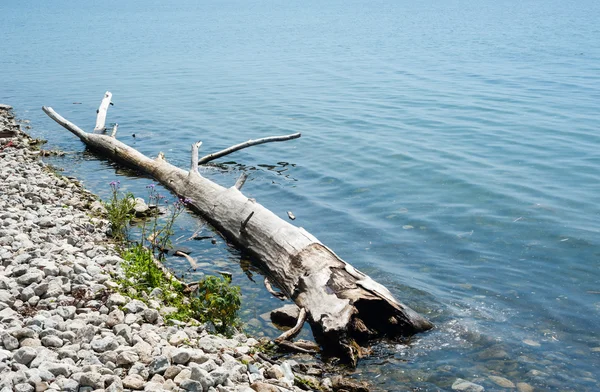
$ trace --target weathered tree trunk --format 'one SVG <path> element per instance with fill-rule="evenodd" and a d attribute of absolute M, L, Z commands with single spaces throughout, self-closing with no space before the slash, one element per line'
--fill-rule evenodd
<path fill-rule="evenodd" d="M 59 115 L 47 106 L 44 111 L 55 121 L 76 135 L 90 148 L 111 159 L 146 173 L 172 190 L 181 197 L 190 199 L 192 207 L 227 238 L 241 249 L 254 257 L 275 284 L 302 309 L 304 309 L 316 340 L 323 347 L 324 351 L 355 364 L 360 354 L 360 345 L 373 338 L 405 336 L 433 328 L 431 323 L 408 307 L 398 302 L 387 289 L 344 261 L 312 235 L 303 229 L 283 220 L 254 200 L 243 195 L 238 188 L 242 186 L 243 180 L 236 186 L 225 188 L 201 176 L 198 172 L 198 150 L 200 143 L 193 144 L 190 170 L 183 170 L 166 162 L 161 154 L 157 159 L 151 159 L 110 136 L 85 132 Z"/>

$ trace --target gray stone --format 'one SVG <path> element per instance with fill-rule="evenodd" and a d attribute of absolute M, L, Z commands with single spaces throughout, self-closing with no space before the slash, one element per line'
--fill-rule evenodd
<path fill-rule="evenodd" d="M 14 387 L 14 391 L 19 392 L 32 392 L 34 391 L 34 387 L 28 383 L 19 383 L 21 384 L 16 384 Z"/>
<path fill-rule="evenodd" d="M 93 388 L 92 389 L 104 389 L 104 382 L 100 373 L 92 372 L 87 372 L 82 374 L 79 381 L 80 387 L 88 386 Z"/>
<path fill-rule="evenodd" d="M 39 367 L 40 370 L 47 370 L 55 376 L 64 375 L 62 376 L 69 377 L 74 369 L 74 366 L 65 363 L 43 362 Z"/>
<path fill-rule="evenodd" d="M 229 376 L 228 372 L 223 369 L 219 368 L 218 368 L 211 372 L 210 371 L 210 375 L 214 381 L 214 385 L 220 385 L 225 383 Z"/>
<path fill-rule="evenodd" d="M 128 389 L 139 390 L 143 389 L 145 382 L 145 380 L 140 376 L 136 374 L 132 374 L 134 375 L 127 375 L 122 381 L 123 387 Z"/>
<path fill-rule="evenodd" d="M 43 272 L 38 270 L 34 270 L 34 271 L 29 272 L 17 278 L 16 280 L 18 284 L 24 286 L 28 286 L 33 283 L 37 283 L 41 281 L 44 277 L 44 273 Z"/>
<path fill-rule="evenodd" d="M 143 311 L 142 315 L 146 322 L 153 324 L 157 321 L 159 316 L 159 312 L 155 309 L 147 309 Z"/>
<path fill-rule="evenodd" d="M 123 306 L 128 303 L 128 299 L 120 294 L 115 293 L 110 295 L 106 303 L 108 307 L 117 306 Z"/>
<path fill-rule="evenodd" d="M 53 218 L 49 217 L 42 217 L 38 222 L 38 226 L 42 228 L 48 228 L 53 227 L 55 226 L 55 222 Z"/>
<path fill-rule="evenodd" d="M 515 384 L 511 381 L 503 377 L 497 376 L 488 376 L 492 382 L 493 381 L 496 384 L 504 388 L 515 388 Z"/>
<path fill-rule="evenodd" d="M 57 383 L 60 389 L 61 390 L 67 392 L 78 392 L 79 383 L 73 379 L 61 378 L 62 379 L 57 379 L 56 383 Z"/>
<path fill-rule="evenodd" d="M 53 335 L 48 335 L 50 336 L 44 336 L 41 340 L 42 345 L 43 345 L 47 347 L 51 347 L 58 348 L 63 346 L 63 340 L 57 336 Z"/>
<path fill-rule="evenodd" d="M 163 375 L 165 379 L 174 379 L 181 371 L 183 369 L 177 366 L 170 366 L 165 370 L 164 375 Z"/>
<path fill-rule="evenodd" d="M 191 357 L 191 354 L 189 349 L 185 348 L 180 348 L 173 351 L 172 356 L 172 362 L 178 364 L 185 364 L 189 362 Z"/>
<path fill-rule="evenodd" d="M 13 359 L 18 363 L 25 365 L 27 365 L 36 357 L 37 353 L 37 352 L 34 348 L 30 347 L 22 347 L 16 351 L 13 355 Z"/>
<path fill-rule="evenodd" d="M 181 388 L 187 391 L 194 392 L 201 392 L 205 391 L 204 387 L 201 382 L 189 379 L 185 380 L 180 383 L 180 388 Z"/>
<path fill-rule="evenodd" d="M 208 390 L 208 388 L 214 386 L 214 380 L 210 374 L 196 365 L 196 366 L 191 367 L 190 379 L 200 382 L 202 385 L 204 390 Z"/>
<path fill-rule="evenodd" d="M 0 321 L 4 321 L 5 322 L 11 319 L 13 319 L 17 316 L 17 312 L 10 308 L 6 308 L 2 310 L 0 310 Z"/>
<path fill-rule="evenodd" d="M 160 374 L 162 375 L 170 365 L 169 361 L 167 357 L 163 355 L 162 355 L 153 359 L 148 366 L 149 370 L 151 376 L 155 374 Z"/>
<path fill-rule="evenodd" d="M 144 341 L 140 341 L 133 346 L 134 350 L 138 353 L 139 356 L 141 361 L 147 363 L 151 361 L 152 350 L 152 346 Z"/>
<path fill-rule="evenodd" d="M 76 307 L 74 306 L 60 306 L 53 310 L 52 313 L 53 315 L 57 315 L 66 320 L 72 319 L 76 313 Z"/>
<path fill-rule="evenodd" d="M 90 343 L 93 350 L 100 353 L 111 350 L 115 350 L 119 345 L 117 341 L 114 338 L 110 337 L 104 337 L 106 338 L 92 340 Z"/>
<path fill-rule="evenodd" d="M 168 340 L 170 344 L 174 346 L 178 346 L 187 341 L 189 341 L 189 336 L 183 331 L 177 331 L 177 332 L 170 336 Z"/>
<path fill-rule="evenodd" d="M 41 340 L 34 338 L 25 338 L 20 342 L 20 346 L 23 347 L 38 347 L 42 345 L 41 342 Z"/>
<path fill-rule="evenodd" d="M 285 326 L 290 326 L 290 327 L 295 325 L 299 316 L 300 311 L 299 307 L 293 304 L 289 304 L 279 308 L 271 311 L 270 315 L 271 321 L 275 324 Z"/>
<path fill-rule="evenodd" d="M 145 384 L 144 389 L 145 392 L 162 392 L 163 390 L 163 385 L 157 382 L 152 382 L 152 381 Z"/>
<path fill-rule="evenodd" d="M 148 379 L 150 375 L 149 371 L 146 366 L 142 363 L 135 363 L 130 369 L 128 373 L 129 375 L 133 375 L 136 374 L 143 378 L 144 382 Z"/>
<path fill-rule="evenodd" d="M 5 332 L 2 336 L 2 341 L 5 348 L 12 351 L 17 349 L 18 347 L 19 349 L 19 341 L 13 336 Z"/>
<path fill-rule="evenodd" d="M 127 366 L 132 364 L 138 361 L 140 359 L 139 358 L 138 354 L 132 351 L 124 351 L 120 353 L 119 353 L 116 359 L 116 364 L 121 366 L 123 365 Z"/>
<path fill-rule="evenodd" d="M 112 328 L 117 325 L 125 323 L 124 322 L 124 318 L 125 316 L 123 311 L 119 309 L 114 310 L 108 314 L 108 317 L 106 323 L 107 327 Z"/>
<path fill-rule="evenodd" d="M 264 374 L 266 378 L 277 379 L 279 379 L 284 378 L 284 374 L 280 366 L 278 365 L 274 365 L 272 366 L 266 370 Z"/>
<path fill-rule="evenodd" d="M 206 371 L 210 373 L 210 372 L 214 370 L 218 367 L 217 365 L 213 359 L 209 359 L 209 360 L 201 364 L 197 365 L 197 366 Z"/>
<path fill-rule="evenodd" d="M 190 378 L 191 374 L 191 370 L 187 368 L 183 368 L 174 378 L 173 381 L 174 381 L 176 385 L 180 385 L 183 381 Z"/>

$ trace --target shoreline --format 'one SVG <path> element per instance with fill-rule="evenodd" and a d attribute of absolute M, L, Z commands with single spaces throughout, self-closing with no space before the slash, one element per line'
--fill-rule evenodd
<path fill-rule="evenodd" d="M 90 208 L 97 198 L 76 181 L 57 176 L 38 158 L 40 154 L 32 149 L 32 139 L 22 132 L 9 106 L 0 104 L 0 132 L 7 131 L 13 137 L 0 136 L 0 392 L 11 391 L 29 392 L 50 390 L 83 391 L 125 391 L 129 390 L 160 391 L 294 391 L 309 390 L 312 383 L 323 391 L 352 390 L 341 376 L 323 377 L 323 369 L 291 360 L 276 361 L 259 354 L 259 341 L 240 333 L 230 338 L 209 334 L 204 325 L 185 323 L 167 324 L 164 305 L 156 301 L 149 301 L 150 305 L 117 293 L 113 276 L 119 276 L 121 259 L 107 235 L 108 221 L 90 216 Z"/>

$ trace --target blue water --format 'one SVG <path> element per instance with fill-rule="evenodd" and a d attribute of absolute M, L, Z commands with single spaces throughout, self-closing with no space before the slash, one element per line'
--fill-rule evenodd
<path fill-rule="evenodd" d="M 597 371 L 600 365 L 600 76 L 600 2 L 453 0 L 345 2 L 249 1 L 65 1 L 3 0 L 0 5 L 0 101 L 14 105 L 18 116 L 31 120 L 31 134 L 47 138 L 51 146 L 67 151 L 67 158 L 51 160 L 100 195 L 107 195 L 107 183 L 119 177 L 126 189 L 142 192 L 151 180 L 127 178 L 121 170 L 85 152 L 81 143 L 46 117 L 39 108 L 46 104 L 87 130 L 93 129 L 96 109 L 106 89 L 114 93 L 108 120 L 119 124 L 119 139 L 152 156 L 164 150 L 169 161 L 187 167 L 191 142 L 203 140 L 202 152 L 208 153 L 251 138 L 302 131 L 302 139 L 247 149 L 221 160 L 235 163 L 202 169 L 205 175 L 224 185 L 231 185 L 243 169 L 252 174 L 243 191 L 283 217 L 291 210 L 302 225 L 351 263 L 390 288 L 396 296 L 431 319 L 438 328 L 403 345 L 381 343 L 371 358 L 363 360 L 353 375 L 382 390 L 448 390 L 458 376 L 479 383 L 489 390 L 502 390 L 488 378 L 494 374 L 544 390 L 599 391 Z M 258 315 L 279 305 L 259 284 L 250 282 L 238 266 L 239 255 L 220 240 L 217 246 L 185 242 L 205 264 L 206 270 L 230 269 L 245 293 L 244 318 L 268 335 L 277 333 Z M 187 214 L 180 223 L 181 236 L 190 235 L 202 222 Z"/>

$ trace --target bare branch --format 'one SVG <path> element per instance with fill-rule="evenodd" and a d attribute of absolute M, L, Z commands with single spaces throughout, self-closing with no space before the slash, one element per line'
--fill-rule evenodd
<path fill-rule="evenodd" d="M 280 136 L 275 136 L 252 140 L 229 147 L 225 149 L 205 156 L 200 159 L 198 163 L 201 165 L 224 156 L 245 148 L 256 145 L 272 142 L 278 142 L 285 141 L 298 138 L 301 136 L 301 133 L 297 133 L 288 135 Z"/>
<path fill-rule="evenodd" d="M 281 341 L 276 341 L 276 344 L 280 347 L 282 347 L 292 351 L 309 354 L 313 354 L 317 352 L 317 350 L 304 348 L 293 342 L 286 340 L 279 340 Z"/>
<path fill-rule="evenodd" d="M 196 270 L 197 268 L 197 264 L 195 260 L 190 256 L 187 254 L 183 252 L 178 250 L 179 251 L 174 252 L 175 257 L 176 256 L 180 256 L 186 258 L 190 265 L 193 270 Z"/>
<path fill-rule="evenodd" d="M 115 123 L 114 127 L 113 125 L 113 129 L 110 136 L 114 138 L 115 138 L 118 128 L 118 123 Z"/>
<path fill-rule="evenodd" d="M 88 140 L 88 134 L 80 128 L 74 124 L 64 118 L 57 113 L 50 107 L 43 106 L 42 109 L 48 116 L 60 125 L 78 137 L 85 142 Z"/>
<path fill-rule="evenodd" d="M 106 129 L 105 125 L 107 113 L 108 108 L 111 102 L 112 94 L 108 90 L 105 94 L 97 111 L 97 116 L 96 125 L 93 131 L 102 131 Z"/>
<path fill-rule="evenodd" d="M 242 172 L 242 173 L 234 185 L 236 189 L 240 190 L 244 184 L 248 176 L 249 175 L 245 172 Z"/>
<path fill-rule="evenodd" d="M 275 342 L 279 344 L 279 342 L 284 341 L 288 341 L 298 334 L 303 326 L 307 318 L 307 312 L 305 308 L 300 308 L 300 312 L 295 326 L 287 331 L 283 332 L 277 339 L 276 337 Z"/>
<path fill-rule="evenodd" d="M 287 299 L 286 295 L 280 292 L 275 291 L 272 286 L 267 276 L 264 279 L 264 285 L 268 292 L 277 298 L 283 301 L 283 300 Z"/>

